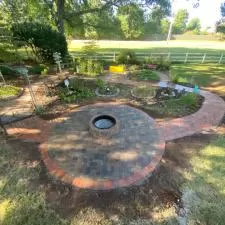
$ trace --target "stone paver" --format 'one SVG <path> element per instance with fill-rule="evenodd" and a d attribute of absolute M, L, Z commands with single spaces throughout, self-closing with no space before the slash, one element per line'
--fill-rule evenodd
<path fill-rule="evenodd" d="M 203 90 L 199 92 L 205 99 L 202 108 L 194 114 L 181 118 L 160 122 L 156 124 L 152 120 L 147 114 L 127 106 L 117 106 L 111 103 L 81 107 L 76 111 L 55 120 L 47 122 L 37 118 L 30 118 L 7 126 L 8 134 L 24 139 L 39 141 L 41 144 L 41 150 L 43 159 L 50 173 L 63 181 L 71 184 L 77 187 L 98 190 L 108 190 L 120 187 L 125 187 L 139 182 L 150 175 L 160 161 L 164 151 L 165 141 L 168 141 L 197 133 L 206 130 L 208 130 L 219 124 L 225 113 L 225 102 L 219 96 Z M 115 117 L 122 121 L 127 121 L 122 123 L 122 129 L 111 139 L 99 138 L 94 138 L 90 135 L 88 122 L 92 116 L 103 111 L 111 114 L 116 113 Z M 127 80 L 126 76 L 120 76 L 110 75 L 105 78 L 108 82 L 113 82 L 127 84 L 135 86 L 145 82 L 138 82 Z M 122 161 L 123 157 L 128 161 Z M 111 156 L 111 162 L 109 157 L 107 156 Z"/>
<path fill-rule="evenodd" d="M 45 164 L 52 175 L 79 188 L 99 190 L 108 190 L 120 187 L 125 187 L 143 181 L 146 177 L 150 176 L 161 159 L 164 152 L 164 148 L 165 144 L 164 140 L 160 135 L 153 119 L 143 112 L 135 108 L 124 105 L 108 104 L 98 104 L 82 107 L 77 110 L 65 116 L 65 120 L 61 121 L 53 126 L 46 138 L 46 140 L 41 146 L 41 150 Z M 98 137 L 94 136 L 90 131 L 90 122 L 93 117 L 97 115 L 107 115 L 109 114 L 115 117 L 119 127 L 116 133 L 113 133 L 110 137 L 102 135 Z"/>

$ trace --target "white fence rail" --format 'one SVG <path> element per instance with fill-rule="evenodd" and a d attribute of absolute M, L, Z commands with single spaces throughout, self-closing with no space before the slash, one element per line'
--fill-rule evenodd
<path fill-rule="evenodd" d="M 190 63 L 216 63 L 220 64 L 225 63 L 225 55 L 223 54 L 209 53 L 172 53 L 159 53 L 143 52 L 139 52 L 135 54 L 139 60 L 143 60 L 147 58 L 157 59 L 162 58 L 166 60 L 170 60 L 171 62 Z M 96 59 L 100 59 L 108 61 L 116 61 L 116 59 L 119 54 L 119 52 L 99 52 L 98 54 L 92 57 L 92 58 Z M 86 55 L 80 52 L 72 52 L 71 54 L 73 58 L 79 57 L 83 57 Z"/>

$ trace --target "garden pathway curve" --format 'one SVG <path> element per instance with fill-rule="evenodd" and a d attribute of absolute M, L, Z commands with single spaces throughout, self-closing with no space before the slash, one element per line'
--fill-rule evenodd
<path fill-rule="evenodd" d="M 196 133 L 211 129 L 219 125 L 225 113 L 225 101 L 217 95 L 207 91 L 201 90 L 199 94 L 205 98 L 201 109 L 195 113 L 185 117 L 181 118 L 174 119 L 167 121 L 158 122 L 158 126 L 160 130 L 166 141 L 168 141 L 192 135 Z M 110 74 L 104 79 L 108 82 L 119 83 L 135 86 L 146 84 L 146 82 L 142 82 L 132 81 L 127 78 L 127 75 L 120 75 Z M 160 72 L 161 81 L 166 82 L 167 75 Z M 149 85 L 158 86 L 158 84 L 154 84 L 149 83 Z"/>

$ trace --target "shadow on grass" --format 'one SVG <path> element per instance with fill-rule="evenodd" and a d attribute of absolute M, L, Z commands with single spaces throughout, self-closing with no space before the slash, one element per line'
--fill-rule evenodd
<path fill-rule="evenodd" d="M 42 217 L 42 224 L 49 224 L 45 221 L 50 221 L 53 215 L 59 214 L 61 218 L 67 219 L 67 224 L 83 224 L 87 225 L 98 224 L 113 224 L 131 224 L 131 221 L 135 221 L 133 224 L 151 224 L 150 221 L 154 224 L 176 224 L 176 216 L 174 204 L 179 205 L 179 200 L 181 196 L 180 187 L 185 180 L 184 175 L 184 171 L 190 167 L 190 159 L 198 150 L 200 146 L 206 146 L 209 142 L 209 136 L 199 135 L 185 139 L 167 143 L 165 154 L 158 168 L 150 178 L 146 179 L 143 184 L 124 189 L 120 189 L 106 192 L 77 190 L 68 185 L 62 183 L 49 176 L 41 161 L 40 155 L 38 151 L 38 144 L 34 144 L 18 141 L 20 140 L 7 140 L 12 150 L 10 156 L 7 160 L 13 163 L 13 171 L 10 170 L 6 173 L 2 170 L 1 175 L 1 179 L 6 179 L 11 173 L 17 171 L 19 167 L 23 167 L 28 171 L 25 173 L 16 173 L 12 180 L 6 184 L 4 191 L 4 197 L 8 199 L 17 199 L 16 196 L 27 195 L 38 192 L 40 195 L 44 194 L 47 205 L 43 207 L 42 197 L 38 197 L 34 199 L 34 207 L 32 207 L 32 197 L 28 196 L 29 200 L 23 199 L 25 203 L 17 204 L 18 208 L 10 212 L 9 216 L 11 217 L 11 221 L 19 215 L 19 220 L 28 225 L 23 215 L 28 218 L 30 212 L 35 214 L 29 217 L 35 220 L 35 216 Z M 27 182 L 24 187 L 17 189 L 22 179 L 26 178 Z M 34 166 L 35 162 L 39 165 L 38 173 Z M 56 216 L 58 222 L 54 224 L 62 224 L 62 221 Z M 36 213 L 32 212 L 35 207 Z M 26 215 L 22 212 L 26 210 Z M 41 206 L 41 210 L 37 209 Z"/>

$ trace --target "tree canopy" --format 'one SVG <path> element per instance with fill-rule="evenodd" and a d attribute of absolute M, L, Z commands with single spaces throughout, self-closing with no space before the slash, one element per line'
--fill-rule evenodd
<path fill-rule="evenodd" d="M 185 9 L 180 9 L 175 16 L 173 28 L 174 31 L 172 32 L 175 34 L 180 34 L 184 33 L 186 29 L 186 25 L 188 21 L 189 15 L 187 10 Z"/>
<path fill-rule="evenodd" d="M 140 25 L 143 21 L 142 17 L 150 12 L 154 6 L 158 6 L 163 11 L 165 15 L 169 15 L 170 11 L 170 0 L 136 0 L 138 1 L 130 0 L 1 0 L 0 2 L 1 6 L 0 13 L 4 19 L 5 24 L 11 24 L 31 21 L 44 23 L 50 25 L 61 33 L 63 34 L 75 36 L 83 38 L 95 37 L 98 38 L 105 35 L 107 30 L 109 34 L 121 35 L 121 30 L 123 36 L 128 38 L 140 36 L 140 33 L 143 28 L 137 29 L 137 34 L 128 35 L 124 24 L 124 21 L 122 24 L 120 19 L 118 22 L 118 14 L 122 15 L 121 11 L 126 10 L 125 8 L 131 7 L 133 10 L 128 11 L 130 14 L 134 13 L 134 17 L 139 19 L 138 25 Z M 120 24 L 121 28 L 118 28 L 118 24 Z M 131 19 L 132 15 L 128 15 Z M 114 32 L 110 32 L 110 30 L 114 30 Z"/>
<path fill-rule="evenodd" d="M 196 34 L 199 34 L 201 29 L 201 23 L 199 18 L 195 18 L 191 19 L 187 25 L 187 31 L 192 31 Z"/>

